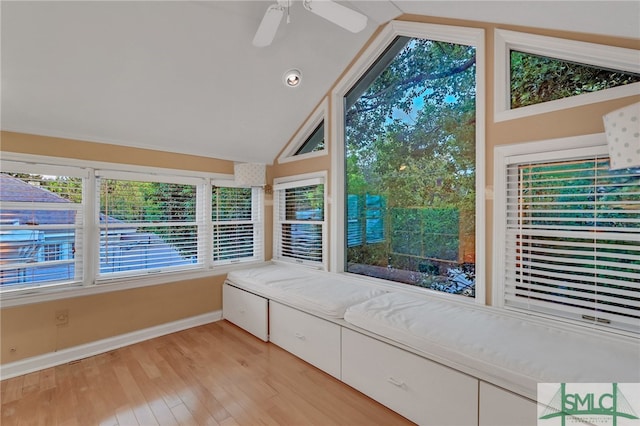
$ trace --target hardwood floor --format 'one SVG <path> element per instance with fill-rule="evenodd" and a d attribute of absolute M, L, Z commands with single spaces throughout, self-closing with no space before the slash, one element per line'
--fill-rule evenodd
<path fill-rule="evenodd" d="M 409 425 L 409 421 L 344 384 L 270 343 L 265 343 L 224 320 L 161 337 L 78 361 L 7 380 L 1 381 L 1 422 L 3 426 L 17 425 L 212 425 Z"/>

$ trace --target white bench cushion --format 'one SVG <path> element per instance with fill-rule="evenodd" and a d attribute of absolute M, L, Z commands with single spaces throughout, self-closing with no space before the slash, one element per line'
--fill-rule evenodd
<path fill-rule="evenodd" d="M 228 274 L 227 281 L 233 285 L 294 307 L 324 316 L 338 319 L 342 318 L 347 307 L 361 302 L 384 293 L 384 291 L 373 286 L 355 283 L 346 278 L 333 273 L 280 264 L 272 264 L 249 269 L 234 271 Z"/>
<path fill-rule="evenodd" d="M 348 308 L 343 318 L 349 323 L 424 353 L 433 355 L 489 374 L 528 390 L 528 395 L 535 395 L 536 383 L 541 382 L 640 382 L 640 342 L 634 339 L 627 340 L 576 332 L 544 325 L 502 313 L 487 307 L 478 308 L 416 295 L 400 293 L 388 293 Z"/>
<path fill-rule="evenodd" d="M 271 263 L 266 265 L 245 269 L 235 270 L 228 273 L 227 280 L 233 283 L 247 287 L 254 287 L 257 289 L 262 289 L 271 285 L 279 283 L 283 281 L 292 280 L 299 280 L 309 276 L 311 269 L 300 267 L 293 265 L 292 266 L 275 263 Z"/>

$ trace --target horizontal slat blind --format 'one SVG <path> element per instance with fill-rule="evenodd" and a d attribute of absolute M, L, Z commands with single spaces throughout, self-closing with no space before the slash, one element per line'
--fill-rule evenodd
<path fill-rule="evenodd" d="M 100 230 L 100 267 L 99 276 L 103 277 L 126 275 L 135 275 L 187 267 L 198 262 L 198 223 L 196 215 L 197 185 L 99 178 L 97 184 L 100 200 L 99 218 Z"/>
<path fill-rule="evenodd" d="M 261 191 L 257 188 L 245 188 L 217 187 L 212 188 L 213 255 L 213 262 L 218 263 L 225 263 L 256 260 L 261 258 L 263 243 L 260 226 L 261 216 L 260 200 L 259 195 Z"/>
<path fill-rule="evenodd" d="M 507 169 L 507 209 L 505 289 L 504 300 L 505 305 L 591 321 L 626 330 L 640 331 L 640 169 L 610 170 L 608 158 L 596 158 L 531 164 L 508 164 Z"/>
<path fill-rule="evenodd" d="M 64 175 L 46 175 L 27 173 L 1 173 L 0 178 L 0 198 L 2 202 L 0 209 L 0 285 L 2 289 L 29 287 L 82 281 L 83 275 L 82 248 L 83 234 L 83 178 Z"/>
<path fill-rule="evenodd" d="M 295 187 L 290 185 L 276 191 L 277 227 L 277 245 L 276 250 L 279 257 L 300 262 L 323 263 L 323 244 L 325 224 L 324 184 L 314 184 Z"/>

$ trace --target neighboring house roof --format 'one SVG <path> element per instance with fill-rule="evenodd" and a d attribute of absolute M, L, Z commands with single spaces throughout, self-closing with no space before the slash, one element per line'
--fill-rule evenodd
<path fill-rule="evenodd" d="M 43 244 L 54 241 L 66 232 L 70 237 L 65 243 L 73 242 L 74 231 L 43 229 L 36 227 L 22 227 L 18 229 L 8 229 L 0 230 L 0 264 L 31 263 L 28 274 L 24 273 L 24 265 L 17 269 L 6 268 L 0 278 L 0 285 L 7 285 L 25 282 L 68 280 L 73 278 L 74 270 L 73 264 L 40 266 L 38 256 Z M 109 227 L 109 248 L 103 248 L 111 254 L 100 259 L 100 273 L 122 272 L 130 270 L 149 269 L 190 264 L 193 260 L 184 257 L 173 247 L 156 234 L 138 231 L 130 227 Z M 0 202 L 17 202 L 24 203 L 25 207 L 18 210 L 10 210 L 0 206 L 0 225 L 17 225 L 75 224 L 77 209 L 45 210 L 27 207 L 29 203 L 56 203 L 73 204 L 72 202 L 46 189 L 32 185 L 18 178 L 0 172 Z M 100 213 L 100 223 L 122 223 L 122 221 Z"/>
<path fill-rule="evenodd" d="M 10 176 L 6 174 L 0 173 L 0 201 L 29 202 L 48 202 L 69 203 L 70 201 L 52 192 L 34 185 L 25 182 L 21 179 Z"/>
<path fill-rule="evenodd" d="M 52 203 L 71 203 L 70 201 L 50 191 L 28 183 L 20 179 L 4 174 L 0 173 L 0 202 L 16 202 L 33 203 L 37 202 Z M 75 224 L 76 210 L 29 210 L 25 209 L 19 210 L 8 210 L 2 209 L 0 212 L 0 222 L 6 224 L 18 222 L 20 224 L 34 224 L 38 225 L 47 224 Z"/>
<path fill-rule="evenodd" d="M 33 203 L 37 202 L 50 203 L 72 203 L 71 201 L 42 187 L 30 184 L 20 179 L 6 174 L 0 173 L 0 202 L 16 202 Z M 2 209 L 0 212 L 0 223 L 7 224 L 11 224 L 17 222 L 22 225 L 29 224 L 41 225 L 46 224 L 74 224 L 76 219 L 76 210 L 29 210 L 25 209 L 17 210 L 8 210 Z M 123 223 L 120 220 L 100 213 L 100 222 L 119 223 Z"/>

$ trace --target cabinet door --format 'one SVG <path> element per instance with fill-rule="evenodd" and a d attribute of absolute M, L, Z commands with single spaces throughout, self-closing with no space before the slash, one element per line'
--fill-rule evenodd
<path fill-rule="evenodd" d="M 290 307 L 271 301 L 270 306 L 270 341 L 311 364 L 339 379 L 340 379 L 340 364 L 341 360 L 340 347 L 341 326 Z"/>
<path fill-rule="evenodd" d="M 224 283 L 223 290 L 223 317 L 233 323 L 259 338 L 268 342 L 268 300 L 264 298 Z"/>
<path fill-rule="evenodd" d="M 535 426 L 537 423 L 537 407 L 535 402 L 487 383 L 481 381 L 480 386 L 480 399 L 479 422 L 479 426 Z"/>
<path fill-rule="evenodd" d="M 478 383 L 476 379 L 426 359 L 348 329 L 343 329 L 342 350 L 342 380 L 346 383 L 418 424 L 439 426 L 452 425 L 476 425 L 478 420 Z"/>

